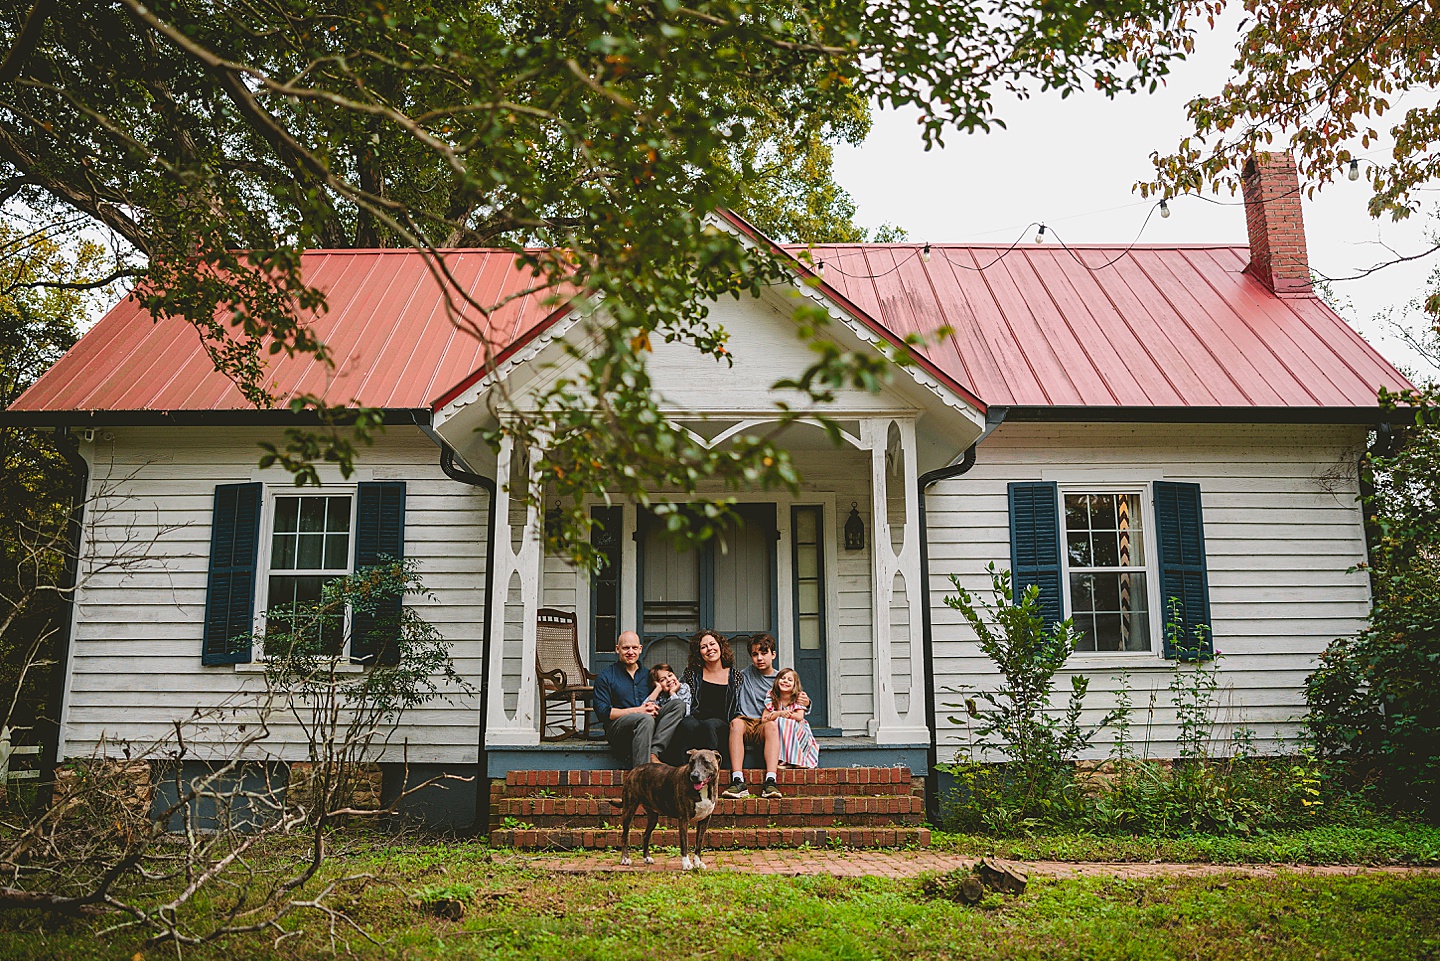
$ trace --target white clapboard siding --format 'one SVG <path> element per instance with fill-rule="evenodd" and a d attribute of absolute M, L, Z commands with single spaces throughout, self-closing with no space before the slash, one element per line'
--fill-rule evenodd
<path fill-rule="evenodd" d="M 87 514 L 87 552 L 76 602 L 74 641 L 64 720 L 64 754 L 76 758 L 129 741 L 139 745 L 172 735 L 174 722 L 223 705 L 240 706 L 264 684 L 252 666 L 201 666 L 201 651 L 214 486 L 261 479 L 286 493 L 296 490 L 282 471 L 258 472 L 259 441 L 283 443 L 283 432 L 235 428 L 174 429 L 115 428 L 90 447 L 92 505 Z M 412 427 L 388 428 L 371 448 L 361 447 L 355 480 L 404 480 L 407 485 L 405 548 L 434 598 L 406 598 L 448 640 L 457 673 L 477 691 L 481 678 L 487 497 L 484 492 L 448 479 L 438 468 L 438 448 Z M 391 739 L 387 758 L 423 763 L 474 763 L 480 726 L 476 696 L 451 689 L 443 697 L 407 714 Z M 264 744 L 272 757 L 304 758 L 306 745 L 294 727 L 280 722 Z M 197 753 L 222 752 L 238 721 L 228 726 L 210 725 L 189 734 L 190 748 Z M 96 569 L 106 558 L 139 550 L 147 556 L 142 570 Z"/>
<path fill-rule="evenodd" d="M 938 725 L 942 760 L 966 743 L 966 728 L 947 719 L 963 712 L 943 705 L 960 700 L 945 689 L 994 690 L 998 677 L 958 612 L 943 604 L 953 572 L 974 595 L 988 592 L 987 563 L 1010 567 L 1007 482 L 1053 480 L 1063 483 L 1141 484 L 1160 479 L 1200 484 L 1215 644 L 1221 655 L 1216 740 L 1225 743 L 1238 726 L 1251 729 L 1258 749 L 1276 750 L 1296 739 L 1304 709 L 1302 684 L 1328 641 L 1361 629 L 1370 603 L 1366 575 L 1350 570 L 1366 558 L 1355 465 L 1365 437 L 1362 429 L 1342 426 L 1194 425 L 1060 425 L 1004 424 L 978 447 L 976 466 L 965 475 L 935 485 L 927 498 Z M 1092 720 L 1114 706 L 1121 673 L 1128 675 L 1132 691 L 1131 738 L 1151 756 L 1175 756 L 1178 732 L 1169 686 L 1175 667 L 1156 656 L 1074 655 L 1072 666 L 1089 677 Z M 1097 739 L 1095 753 L 1103 753 L 1111 740 L 1108 732 Z M 1070 684 L 1062 675 L 1059 690 L 1067 693 Z"/>

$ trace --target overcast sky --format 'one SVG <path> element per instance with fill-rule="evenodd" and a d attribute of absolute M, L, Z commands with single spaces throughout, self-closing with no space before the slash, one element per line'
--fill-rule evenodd
<path fill-rule="evenodd" d="M 1009 129 L 986 134 L 947 136 L 945 147 L 925 152 L 913 112 L 877 112 L 871 134 L 862 147 L 837 149 L 836 176 L 858 202 L 858 222 L 873 227 L 888 222 L 904 227 L 915 241 L 1010 243 L 1031 221 L 1041 221 L 1067 242 L 1131 243 L 1151 208 L 1131 187 L 1152 174 L 1151 152 L 1172 150 L 1187 132 L 1184 103 L 1196 95 L 1218 92 L 1228 77 L 1237 40 L 1238 11 L 1198 40 L 1196 55 L 1178 66 L 1160 92 L 1109 100 L 1100 95 L 1045 96 L 1000 106 Z M 1398 225 L 1371 219 L 1365 209 L 1370 190 L 1363 179 L 1353 183 L 1343 178 L 1303 204 L 1311 265 L 1327 276 L 1340 277 L 1388 258 L 1382 242 L 1404 254 L 1425 248 L 1422 215 Z M 1390 266 L 1369 279 L 1335 284 L 1336 293 L 1354 306 L 1342 313 L 1391 361 L 1414 368 L 1418 361 L 1375 315 L 1386 308 L 1405 304 L 1420 292 L 1433 263 Z M 1190 197 L 1170 201 L 1170 218 L 1151 217 L 1140 238 L 1142 243 L 1214 241 L 1246 243 L 1244 209 Z M 1227 194 L 1215 198 L 1233 204 L 1240 199 Z M 1036 231 L 1022 231 L 1028 244 Z"/>

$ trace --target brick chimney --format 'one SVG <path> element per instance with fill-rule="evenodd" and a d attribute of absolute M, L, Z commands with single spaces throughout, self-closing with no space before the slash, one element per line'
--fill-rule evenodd
<path fill-rule="evenodd" d="M 1247 162 L 1243 171 L 1243 192 L 1251 256 L 1247 270 L 1279 296 L 1309 296 L 1312 290 L 1301 207 L 1300 191 L 1296 164 L 1288 152 L 1259 152 Z"/>

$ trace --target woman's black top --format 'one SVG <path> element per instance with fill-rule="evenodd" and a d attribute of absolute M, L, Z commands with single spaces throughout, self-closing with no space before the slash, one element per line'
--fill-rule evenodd
<path fill-rule="evenodd" d="M 703 672 L 688 666 L 681 680 L 697 698 L 691 716 L 696 719 L 708 718 L 729 721 L 738 715 L 740 670 L 732 667 L 729 671 L 728 685 L 704 681 Z"/>
<path fill-rule="evenodd" d="M 696 717 L 702 719 L 713 718 L 727 720 L 727 705 L 728 685 L 702 681 L 700 685 L 699 697 L 696 712 Z"/>

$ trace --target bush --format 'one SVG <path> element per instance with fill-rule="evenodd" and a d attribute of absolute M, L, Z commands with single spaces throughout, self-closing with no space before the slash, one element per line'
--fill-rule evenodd
<path fill-rule="evenodd" d="M 1079 811 L 1083 803 L 1075 782 L 1075 761 L 1098 731 L 1117 716 L 1109 713 L 1094 727 L 1081 726 L 1080 719 L 1089 679 L 1072 675 L 1066 708 L 1058 715 L 1049 710 L 1053 701 L 1056 674 L 1073 651 L 1077 638 L 1069 619 L 1047 627 L 1041 613 L 1038 588 L 1031 584 L 1014 602 L 1010 571 L 997 571 L 992 563 L 988 568 L 992 584 L 989 603 L 978 601 L 951 575 L 957 593 L 945 597 L 945 603 L 962 614 L 976 634 L 981 649 L 998 666 L 1003 682 L 997 691 L 980 693 L 963 703 L 969 718 L 977 719 L 970 756 L 947 768 L 957 781 L 964 800 L 955 810 L 962 821 L 971 816 L 991 831 L 1063 818 Z M 986 754 L 998 754 L 1008 760 L 1000 765 L 981 763 Z M 970 724 L 951 717 L 951 723 Z M 976 700 L 989 705 L 982 710 Z"/>
<path fill-rule="evenodd" d="M 1318 751 L 1344 765 L 1352 777 L 1390 803 L 1432 812 L 1440 810 L 1440 633 L 1440 413 L 1433 390 L 1406 400 L 1417 404 L 1416 425 L 1402 433 L 1395 450 L 1367 456 L 1368 490 L 1365 500 L 1369 523 L 1373 607 L 1369 627 L 1356 636 L 1335 640 L 1322 655 L 1317 670 L 1307 679 L 1308 727 Z"/>
<path fill-rule="evenodd" d="M 998 665 L 1003 686 L 965 701 L 966 716 L 949 720 L 971 731 L 970 747 L 954 764 L 937 766 L 955 780 L 944 814 L 947 827 L 1007 834 L 1057 826 L 1106 833 L 1181 834 L 1191 832 L 1243 834 L 1353 819 L 1360 807 L 1330 774 L 1332 764 L 1310 752 L 1267 758 L 1254 757 L 1250 732 L 1242 727 L 1226 744 L 1216 744 L 1214 733 L 1219 687 L 1219 658 L 1177 659 L 1167 690 L 1179 724 L 1179 759 L 1150 760 L 1146 744 L 1138 750 L 1131 733 L 1132 700 L 1128 675 L 1119 677 L 1118 707 L 1089 728 L 1079 723 L 1088 680 L 1074 676 L 1064 711 L 1052 709 L 1056 675 L 1074 648 L 1069 621 L 1045 628 L 1038 609 L 1038 591 L 1032 587 L 1012 604 L 1009 573 L 991 567 L 993 601 L 982 605 L 960 587 L 945 603 L 961 612 L 974 629 L 983 651 Z M 1077 770 L 1077 758 L 1100 729 L 1109 726 L 1115 729 L 1108 760 L 1083 773 Z M 1203 650 L 1203 634 L 1185 638 L 1181 619 L 1172 613 L 1166 625 L 1168 644 L 1178 650 Z M 992 753 L 1005 759 L 1000 763 L 984 763 Z"/>

